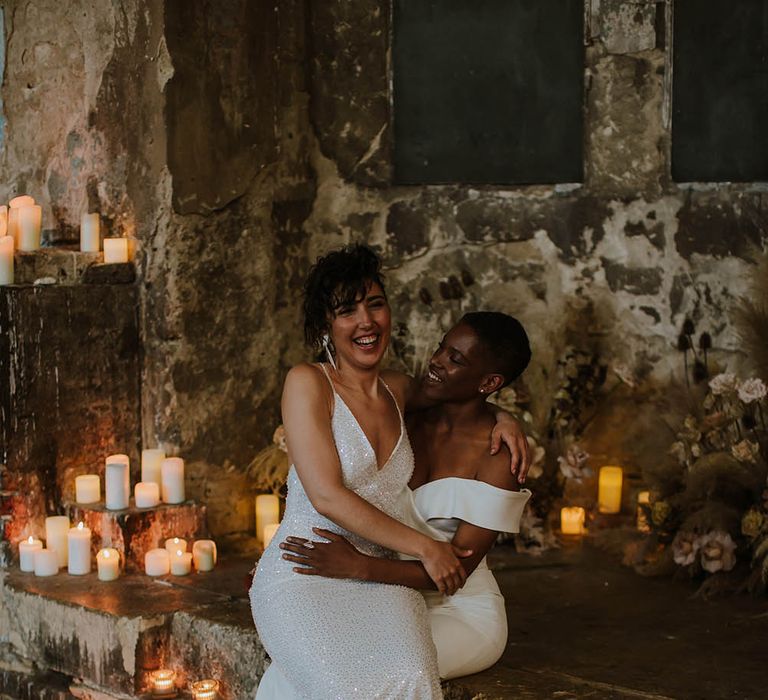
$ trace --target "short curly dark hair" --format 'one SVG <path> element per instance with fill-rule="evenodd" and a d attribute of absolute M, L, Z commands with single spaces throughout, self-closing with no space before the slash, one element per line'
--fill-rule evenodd
<path fill-rule="evenodd" d="M 513 317 L 501 312 L 494 312 L 483 311 L 466 313 L 459 321 L 468 325 L 476 332 L 481 342 L 494 358 L 495 370 L 504 376 L 505 381 L 502 386 L 506 386 L 521 375 L 528 365 L 532 356 L 529 339 L 525 330 L 521 323 Z"/>
<path fill-rule="evenodd" d="M 305 341 L 315 350 L 319 350 L 322 344 L 322 337 L 327 332 L 329 321 L 339 307 L 352 303 L 364 295 L 371 283 L 379 283 L 385 295 L 380 257 L 370 248 L 360 243 L 343 247 L 319 258 L 311 268 L 305 283 L 303 304 Z"/>

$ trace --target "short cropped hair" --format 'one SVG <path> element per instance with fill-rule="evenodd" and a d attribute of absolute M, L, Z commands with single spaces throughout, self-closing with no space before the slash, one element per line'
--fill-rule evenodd
<path fill-rule="evenodd" d="M 484 311 L 467 313 L 462 318 L 460 322 L 466 324 L 472 328 L 478 336 L 481 342 L 491 354 L 494 365 L 494 371 L 502 375 L 505 381 L 502 386 L 506 386 L 521 375 L 528 365 L 532 355 L 527 334 L 521 323 L 516 319 L 504 313 Z"/>
<path fill-rule="evenodd" d="M 321 346 L 323 335 L 327 332 L 330 320 L 339 307 L 353 303 L 365 294 L 371 283 L 378 283 L 384 291 L 380 257 L 370 248 L 361 244 L 355 244 L 333 251 L 319 258 L 310 270 L 304 288 L 304 296 L 303 305 L 305 342 L 317 351 Z"/>

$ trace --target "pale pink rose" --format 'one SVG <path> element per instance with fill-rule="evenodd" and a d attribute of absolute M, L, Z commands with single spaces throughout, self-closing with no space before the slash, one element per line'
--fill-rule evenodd
<path fill-rule="evenodd" d="M 676 535 L 672 544 L 674 562 L 681 566 L 687 566 L 691 564 L 695 561 L 700 544 L 699 538 L 692 532 L 684 531 L 680 530 Z"/>
<path fill-rule="evenodd" d="M 734 374 L 730 373 L 721 373 L 712 378 L 709 383 L 710 390 L 716 395 L 723 395 L 737 391 L 739 386 L 738 380 Z"/>
<path fill-rule="evenodd" d="M 590 476 L 591 472 L 587 467 L 587 462 L 590 455 L 577 445 L 571 445 L 568 449 L 565 456 L 558 457 L 558 462 L 561 472 L 565 478 L 572 479 L 579 481 L 586 476 Z"/>
<path fill-rule="evenodd" d="M 764 399 L 768 393 L 768 389 L 761 379 L 757 378 L 752 378 L 742 382 L 738 389 L 738 395 L 740 400 L 746 404 L 749 404 L 755 401 L 760 401 Z"/>
<path fill-rule="evenodd" d="M 736 560 L 735 551 L 736 545 L 728 533 L 720 531 L 712 531 L 703 536 L 700 541 L 701 566 L 708 572 L 713 573 L 720 571 L 729 571 L 735 566 Z"/>
<path fill-rule="evenodd" d="M 746 439 L 745 439 L 731 447 L 732 455 L 738 460 L 742 462 L 754 463 L 756 462 L 760 447 L 758 443 L 752 442 Z"/>

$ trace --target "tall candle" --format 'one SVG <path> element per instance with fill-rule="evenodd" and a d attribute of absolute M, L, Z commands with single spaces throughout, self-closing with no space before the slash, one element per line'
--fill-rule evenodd
<path fill-rule="evenodd" d="M 98 579 L 102 581 L 109 581 L 116 580 L 120 574 L 120 557 L 118 551 L 113 548 L 104 548 L 97 553 L 97 561 Z"/>
<path fill-rule="evenodd" d="M 164 450 L 155 448 L 142 450 L 141 459 L 141 478 L 142 482 L 153 482 L 160 486 L 162 485 L 161 468 L 162 463 L 166 456 Z"/>
<path fill-rule="evenodd" d="M 104 254 L 104 263 L 125 263 L 129 261 L 128 238 L 105 238 L 103 242 Z"/>
<path fill-rule="evenodd" d="M 175 576 L 182 576 L 190 574 L 192 565 L 192 554 L 178 550 L 170 555 L 170 573 Z"/>
<path fill-rule="evenodd" d="M 199 572 L 208 572 L 214 569 L 217 558 L 217 551 L 215 543 L 211 540 L 199 540 L 194 542 L 192 551 L 194 564 L 195 569 Z"/>
<path fill-rule="evenodd" d="M 33 572 L 35 568 L 34 563 L 35 552 L 43 549 L 42 541 L 31 536 L 26 540 L 24 540 L 19 543 L 19 550 L 20 570 L 26 572 Z"/>
<path fill-rule="evenodd" d="M 0 237 L 3 237 L 7 235 L 8 225 L 8 205 L 0 205 Z"/>
<path fill-rule="evenodd" d="M 39 549 L 34 554 L 34 572 L 36 576 L 41 577 L 51 576 L 57 574 L 59 569 L 59 561 L 58 552 L 50 549 Z"/>
<path fill-rule="evenodd" d="M 579 507 L 563 507 L 561 510 L 561 532 L 565 535 L 582 535 L 584 531 L 585 512 L 583 508 Z"/>
<path fill-rule="evenodd" d="M 129 507 L 130 489 L 129 464 L 129 459 L 127 455 L 119 454 L 107 457 L 105 469 L 105 483 L 106 505 L 107 509 L 114 510 L 125 509 Z"/>
<path fill-rule="evenodd" d="M 18 249 L 22 251 L 34 251 L 40 249 L 41 235 L 42 210 L 38 204 L 19 208 L 18 221 Z"/>
<path fill-rule="evenodd" d="M 79 504 L 89 504 L 99 502 L 101 497 L 100 488 L 100 476 L 93 474 L 77 476 L 75 480 L 76 496 L 76 502 Z"/>
<path fill-rule="evenodd" d="M 149 550 L 145 554 L 145 571 L 148 576 L 160 576 L 168 574 L 170 569 L 170 560 L 168 551 L 164 548 L 157 548 Z"/>
<path fill-rule="evenodd" d="M 263 547 L 266 549 L 269 544 L 280 527 L 279 523 L 272 523 L 265 526 L 263 532 L 262 541 L 263 539 Z"/>
<path fill-rule="evenodd" d="M 139 482 L 134 486 L 135 502 L 136 508 L 153 508 L 159 504 L 160 497 L 160 492 L 158 484 L 153 482 Z"/>
<path fill-rule="evenodd" d="M 165 547 L 167 551 L 171 554 L 179 550 L 183 552 L 187 552 L 187 541 L 184 539 L 175 537 L 173 538 L 166 539 L 165 543 Z"/>
<path fill-rule="evenodd" d="M 80 240 L 80 250 L 84 252 L 99 252 L 101 248 L 100 241 L 100 219 L 98 213 L 83 213 L 81 217 Z"/>
<path fill-rule="evenodd" d="M 70 526 L 69 518 L 65 516 L 50 516 L 45 519 L 46 543 L 49 550 L 57 551 L 58 559 L 58 567 L 66 567 L 68 563 L 68 548 L 67 537 Z"/>
<path fill-rule="evenodd" d="M 600 468 L 598 484 L 598 508 L 601 513 L 612 514 L 620 512 L 623 474 L 621 467 L 613 466 L 605 466 Z"/>
<path fill-rule="evenodd" d="M 264 543 L 265 526 L 279 523 L 279 500 L 277 496 L 272 494 L 262 494 L 255 497 L 256 521 L 256 536 Z"/>
<path fill-rule="evenodd" d="M 12 235 L 0 237 L 0 285 L 10 285 L 14 283 L 14 254 L 15 242 Z"/>
<path fill-rule="evenodd" d="M 163 502 L 170 504 L 175 504 L 182 503 L 185 499 L 184 464 L 183 459 L 176 457 L 171 457 L 163 460 L 161 465 L 162 497 Z"/>
<path fill-rule="evenodd" d="M 79 522 L 77 527 L 71 528 L 68 533 L 68 573 L 72 575 L 83 575 L 91 572 L 91 530 L 84 526 L 84 522 Z"/>

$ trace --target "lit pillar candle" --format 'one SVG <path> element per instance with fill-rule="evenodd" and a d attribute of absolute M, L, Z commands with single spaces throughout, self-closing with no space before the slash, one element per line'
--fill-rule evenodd
<path fill-rule="evenodd" d="M 0 205 L 0 237 L 3 237 L 7 235 L 8 227 L 8 205 Z"/>
<path fill-rule="evenodd" d="M 217 551 L 215 543 L 211 540 L 198 540 L 193 544 L 192 555 L 195 569 L 199 572 L 208 572 L 214 569 L 217 559 Z"/>
<path fill-rule="evenodd" d="M 14 238 L 16 248 L 18 249 L 19 237 L 19 209 L 35 205 L 35 201 L 33 197 L 26 195 L 21 195 L 11 199 L 9 203 L 8 220 L 8 234 Z"/>
<path fill-rule="evenodd" d="M 158 505 L 160 492 L 158 484 L 153 482 L 140 482 L 135 485 L 135 504 L 137 508 L 152 508 Z"/>
<path fill-rule="evenodd" d="M 172 538 L 166 539 L 165 543 L 165 547 L 169 554 L 175 553 L 177 551 L 187 552 L 187 540 L 176 537 Z"/>
<path fill-rule="evenodd" d="M 26 540 L 24 540 L 19 543 L 19 558 L 21 571 L 28 572 L 33 572 L 35 568 L 34 563 L 35 552 L 43 549 L 42 541 L 31 536 Z"/>
<path fill-rule="evenodd" d="M 612 514 L 619 513 L 621 508 L 621 500 L 623 473 L 621 468 L 616 466 L 605 466 L 600 468 L 598 486 L 598 508 L 601 513 Z"/>
<path fill-rule="evenodd" d="M 75 480 L 76 500 L 77 504 L 89 504 L 99 502 L 101 497 L 100 488 L 100 476 L 93 474 L 77 476 Z"/>
<path fill-rule="evenodd" d="M 175 576 L 182 576 L 190 574 L 192 566 L 192 554 L 178 550 L 170 555 L 170 573 Z"/>
<path fill-rule="evenodd" d="M 256 535 L 263 543 L 265 536 L 265 526 L 279 524 L 279 500 L 277 496 L 272 494 L 257 495 L 255 499 L 256 519 Z"/>
<path fill-rule="evenodd" d="M 141 478 L 142 482 L 153 482 L 161 486 L 162 484 L 161 467 L 163 461 L 166 457 L 164 450 L 160 449 L 144 449 L 141 455 Z"/>
<path fill-rule="evenodd" d="M 150 689 L 153 697 L 167 697 L 176 695 L 175 678 L 175 672 L 169 669 L 162 669 L 154 671 L 150 674 Z"/>
<path fill-rule="evenodd" d="M 637 528 L 639 532 L 647 533 L 651 531 L 647 516 L 643 506 L 648 507 L 650 504 L 650 491 L 642 491 L 638 493 L 637 500 Z"/>
<path fill-rule="evenodd" d="M 163 503 L 174 504 L 182 503 L 185 499 L 184 467 L 184 463 L 183 459 L 176 457 L 171 457 L 163 460 L 161 466 L 162 496 Z"/>
<path fill-rule="evenodd" d="M 15 197 L 10 200 L 9 205 L 10 209 L 18 209 L 34 205 L 35 201 L 33 197 L 28 195 L 20 195 Z"/>
<path fill-rule="evenodd" d="M 170 559 L 168 551 L 164 548 L 157 548 L 146 551 L 145 558 L 145 571 L 148 576 L 157 576 L 168 575 L 170 568 Z"/>
<path fill-rule="evenodd" d="M 84 526 L 84 522 L 79 522 L 77 526 L 70 529 L 68 533 L 68 573 L 72 575 L 83 575 L 91 572 L 91 530 Z"/>
<path fill-rule="evenodd" d="M 32 205 L 18 209 L 18 250 L 30 252 L 40 249 L 41 235 L 41 231 L 42 211 L 40 205 Z"/>
<path fill-rule="evenodd" d="M 192 696 L 193 700 L 215 700 L 218 696 L 219 683 L 215 680 L 209 679 L 205 679 L 192 683 L 191 688 Z"/>
<path fill-rule="evenodd" d="M 100 219 L 98 213 L 83 213 L 81 217 L 80 238 L 80 250 L 84 252 L 99 252 L 101 247 L 100 244 Z"/>
<path fill-rule="evenodd" d="M 42 577 L 47 577 L 57 574 L 59 570 L 59 560 L 57 551 L 49 549 L 40 549 L 34 553 L 34 570 L 35 576 Z"/>
<path fill-rule="evenodd" d="M 97 561 L 98 579 L 102 581 L 109 581 L 116 580 L 120 574 L 120 559 L 119 552 L 113 548 L 104 548 L 97 553 Z"/>
<path fill-rule="evenodd" d="M 67 538 L 70 527 L 70 522 L 68 517 L 64 516 L 50 516 L 45 519 L 46 543 L 49 550 L 57 551 L 58 559 L 58 566 L 63 567 L 67 566 L 68 560 L 68 547 Z"/>
<path fill-rule="evenodd" d="M 129 465 L 129 459 L 127 455 L 119 454 L 107 457 L 105 469 L 105 493 L 106 507 L 111 510 L 117 510 L 129 508 L 130 488 Z"/>
<path fill-rule="evenodd" d="M 14 283 L 14 252 L 15 242 L 13 236 L 4 236 L 0 238 L 0 285 L 10 285 Z"/>
<path fill-rule="evenodd" d="M 125 263 L 129 261 L 129 250 L 127 238 L 105 238 L 103 242 L 104 252 L 104 263 Z"/>
<path fill-rule="evenodd" d="M 565 507 L 561 509 L 561 532 L 565 535 L 582 535 L 584 531 L 585 512 L 583 508 L 579 507 Z"/>
<path fill-rule="evenodd" d="M 263 534 L 263 546 L 265 550 L 270 543 L 277 531 L 279 527 L 279 523 L 272 523 L 264 527 Z"/>

